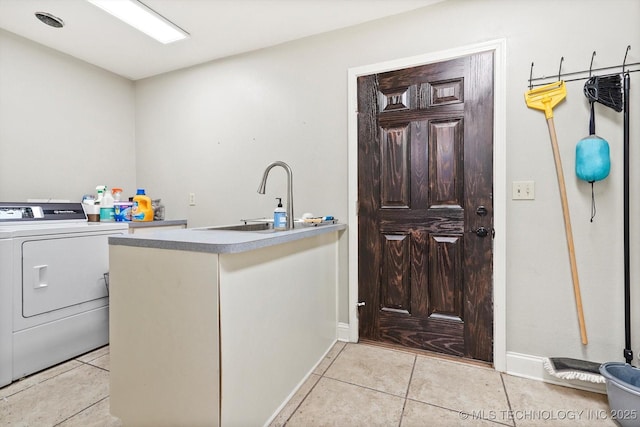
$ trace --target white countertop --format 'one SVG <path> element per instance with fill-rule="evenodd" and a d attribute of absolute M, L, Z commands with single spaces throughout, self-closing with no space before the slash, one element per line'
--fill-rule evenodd
<path fill-rule="evenodd" d="M 142 235 L 134 235 L 110 236 L 108 244 L 141 247 L 215 253 L 238 253 L 294 241 L 322 234 L 346 229 L 346 225 L 338 223 L 318 226 L 301 227 L 286 231 L 241 231 L 217 229 L 215 227 L 183 229 L 160 231 Z"/>

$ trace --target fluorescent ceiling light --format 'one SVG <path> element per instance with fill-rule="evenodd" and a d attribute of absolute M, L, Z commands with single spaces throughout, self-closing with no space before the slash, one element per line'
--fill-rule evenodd
<path fill-rule="evenodd" d="M 91 3 L 162 43 L 167 44 L 189 37 L 189 34 L 165 18 L 142 3 L 136 0 L 87 0 Z"/>

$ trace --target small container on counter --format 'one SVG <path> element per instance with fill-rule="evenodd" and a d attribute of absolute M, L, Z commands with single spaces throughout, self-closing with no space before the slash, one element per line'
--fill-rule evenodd
<path fill-rule="evenodd" d="M 283 207 L 281 202 L 282 198 L 276 198 L 278 202 L 277 206 L 274 211 L 274 230 L 281 231 L 286 230 L 287 224 L 287 220 L 286 211 Z"/>
<path fill-rule="evenodd" d="M 115 221 L 120 222 L 128 222 L 132 221 L 132 213 L 134 202 L 120 202 L 116 201 L 118 202 L 114 202 L 114 215 Z"/>
<path fill-rule="evenodd" d="M 92 199 L 91 203 L 87 203 L 83 202 L 82 205 L 83 208 L 87 217 L 87 221 L 90 222 L 99 222 L 100 220 L 100 205 L 96 205 Z"/>

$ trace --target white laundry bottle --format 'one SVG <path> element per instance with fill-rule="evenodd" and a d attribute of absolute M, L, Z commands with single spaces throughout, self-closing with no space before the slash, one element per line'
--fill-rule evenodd
<path fill-rule="evenodd" d="M 104 221 L 108 222 L 111 221 L 115 221 L 114 199 L 110 191 L 106 191 L 106 187 L 100 203 L 100 222 Z"/>

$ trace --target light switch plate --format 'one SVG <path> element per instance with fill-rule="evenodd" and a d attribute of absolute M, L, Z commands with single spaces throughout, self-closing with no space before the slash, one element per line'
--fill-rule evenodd
<path fill-rule="evenodd" d="M 535 199 L 535 181 L 513 181 L 513 188 L 512 200 L 531 200 Z"/>

